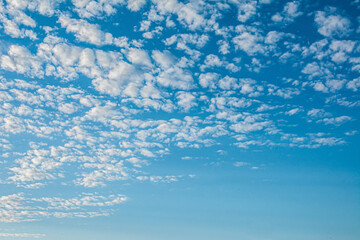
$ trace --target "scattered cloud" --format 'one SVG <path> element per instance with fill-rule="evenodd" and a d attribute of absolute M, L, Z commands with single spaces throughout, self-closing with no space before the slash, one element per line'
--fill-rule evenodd
<path fill-rule="evenodd" d="M 304 5 L 302 1 L 240 0 L 217 1 L 139 0 L 70 0 L 42 0 L 16 1 L 0 1 L 0 31 L 3 37 L 0 41 L 0 123 L 1 174 L 0 183 L 17 193 L 0 196 L 0 220 L 4 222 L 34 221 L 52 217 L 57 218 L 106 216 L 129 198 L 112 190 L 111 184 L 166 184 L 194 179 L 196 174 L 153 167 L 163 164 L 169 155 L 180 152 L 183 160 L 199 159 L 189 154 L 199 149 L 213 151 L 218 158 L 231 155 L 230 147 L 242 151 L 276 147 L 283 148 L 317 148 L 340 147 L 348 143 L 353 135 L 357 135 L 360 79 L 360 47 L 357 35 L 359 19 L 340 6 Z M 59 186 L 99 192 L 91 194 L 69 195 L 58 197 L 46 196 L 46 189 Z M 4 237 L 43 238 L 41 234 L 19 233 L 0 233 Z M 230 166 L 255 170 L 263 167 L 240 161 L 233 161 Z M 306 28 L 293 29 L 306 24 L 314 29 Z M 213 160 L 212 165 L 218 165 L 221 161 Z"/>

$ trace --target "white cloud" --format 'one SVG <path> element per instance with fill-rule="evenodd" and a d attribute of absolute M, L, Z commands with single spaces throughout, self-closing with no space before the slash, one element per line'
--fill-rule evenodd
<path fill-rule="evenodd" d="M 109 215 L 109 211 L 110 207 L 120 204 L 128 200 L 126 196 L 119 194 L 106 196 L 102 196 L 98 194 L 88 193 L 83 193 L 78 197 L 65 199 L 57 197 L 46 197 L 34 198 L 26 197 L 24 193 L 17 193 L 19 194 L 6 195 L 0 197 L 0 222 L 16 222 L 33 221 L 48 217 L 64 218 L 67 217 L 83 217 L 81 218 Z M 41 238 L 45 236 L 42 234 L 34 234 L 20 233 L 16 234 L 0 233 L 0 236 L 13 237 L 24 237 Z M 98 207 L 95 211 L 94 207 Z"/>
<path fill-rule="evenodd" d="M 24 47 L 17 45 L 11 45 L 8 52 L 8 55 L 2 55 L 0 59 L 1 68 L 5 69 L 5 70 L 18 72 L 23 74 L 27 74 L 31 76 L 43 77 L 44 72 L 42 65 L 42 61 L 32 54 L 31 54 L 29 50 Z"/>
<path fill-rule="evenodd" d="M 295 18 L 303 14 L 300 12 L 299 11 L 300 2 L 298 1 L 292 1 L 294 2 L 289 2 L 284 6 L 284 10 L 283 11 L 285 14 L 287 18 Z"/>
<path fill-rule="evenodd" d="M 216 88 L 217 82 L 220 76 L 220 75 L 216 73 L 208 72 L 209 73 L 204 73 L 200 74 L 199 79 L 199 84 L 204 88 L 208 88 L 212 89 Z"/>
<path fill-rule="evenodd" d="M 343 124 L 344 123 L 349 121 L 353 119 L 352 118 L 348 116 L 339 116 L 341 117 L 329 118 L 325 118 L 318 121 L 318 122 L 322 122 L 326 124 L 327 125 L 334 125 L 338 126 Z"/>
<path fill-rule="evenodd" d="M 241 22 L 245 22 L 250 19 L 250 18 L 256 14 L 257 6 L 257 1 L 256 0 L 252 0 L 248 1 L 230 1 L 236 4 L 238 8 L 238 12 L 237 19 Z"/>
<path fill-rule="evenodd" d="M 235 162 L 233 165 L 236 167 L 241 167 L 251 165 L 249 163 L 245 162 Z"/>
<path fill-rule="evenodd" d="M 47 236 L 45 234 L 41 234 L 25 233 L 0 233 L 0 237 L 13 238 L 34 238 L 38 239 L 39 238 L 43 238 Z"/>
<path fill-rule="evenodd" d="M 309 116 L 313 118 L 320 118 L 328 116 L 332 115 L 331 114 L 322 109 L 312 109 L 308 111 L 307 114 Z"/>
<path fill-rule="evenodd" d="M 165 50 L 165 51 L 162 52 L 157 50 L 153 50 L 155 51 L 152 51 L 152 57 L 161 67 L 166 69 L 171 67 L 171 66 L 175 64 L 175 58 L 170 52 Z"/>
<path fill-rule="evenodd" d="M 139 176 L 138 175 L 137 180 L 142 181 L 148 181 L 156 183 L 162 182 L 163 183 L 167 183 L 176 182 L 185 177 L 182 175 L 178 175 L 176 176 Z"/>
<path fill-rule="evenodd" d="M 101 32 L 100 26 L 95 24 L 91 24 L 85 20 L 81 19 L 73 19 L 65 15 L 60 15 L 59 20 L 60 23 L 62 27 L 66 28 L 66 32 L 74 33 L 75 36 L 79 41 L 86 42 L 96 45 L 100 46 L 101 45 L 112 44 L 114 39 L 111 33 L 106 33 L 102 31 Z"/>
<path fill-rule="evenodd" d="M 10 35 L 11 37 L 18 38 L 27 38 L 27 37 L 33 40 L 35 40 L 37 39 L 37 35 L 33 30 L 25 29 L 20 29 L 18 25 L 14 21 L 7 19 L 3 19 L 5 20 L 2 20 L 4 28 L 6 34 Z"/>
<path fill-rule="evenodd" d="M 348 18 L 340 16 L 341 15 L 332 15 L 323 11 L 318 11 L 315 16 L 315 21 L 318 27 L 318 32 L 322 35 L 326 37 L 342 37 L 346 36 L 352 31 L 351 26 L 350 20 Z"/>
<path fill-rule="evenodd" d="M 265 40 L 264 42 L 268 44 L 276 44 L 284 35 L 284 33 L 275 31 L 271 31 L 266 35 Z"/>
<path fill-rule="evenodd" d="M 237 79 L 227 76 L 225 76 L 225 77 L 219 80 L 219 87 L 222 89 L 228 90 L 232 89 L 236 89 L 240 87 L 238 86 L 237 82 Z"/>
<path fill-rule="evenodd" d="M 281 13 L 277 13 L 271 17 L 272 21 L 276 22 L 277 23 L 290 23 L 294 21 L 295 19 L 303 14 L 300 10 L 299 12 L 300 4 L 302 4 L 298 1 L 293 1 L 286 3 Z"/>
<path fill-rule="evenodd" d="M 320 91 L 321 92 L 326 93 L 330 90 L 321 82 L 316 82 L 313 87 L 316 91 Z"/>
<path fill-rule="evenodd" d="M 230 129 L 234 130 L 235 132 L 242 133 L 247 133 L 264 129 L 266 127 L 270 126 L 271 122 L 269 121 L 257 121 L 257 117 L 255 116 L 246 116 L 244 120 L 230 126 Z"/>
<path fill-rule="evenodd" d="M 300 94 L 300 90 L 295 88 L 280 88 L 274 85 L 270 84 L 268 86 L 268 91 L 270 95 L 273 95 L 281 97 L 285 99 L 289 99 Z"/>
<path fill-rule="evenodd" d="M 327 80 L 326 83 L 327 89 L 328 87 L 331 92 L 334 92 L 339 90 L 342 89 L 346 82 L 346 80 L 340 80 L 330 79 L 332 80 Z"/>
<path fill-rule="evenodd" d="M 213 54 L 210 54 L 206 56 L 204 63 L 200 68 L 202 71 L 205 71 L 206 68 L 219 67 L 223 65 L 223 63 L 218 56 Z"/>
<path fill-rule="evenodd" d="M 146 0 L 112 0 L 108 1 L 100 0 L 72 0 L 72 2 L 75 7 L 74 11 L 78 13 L 81 18 L 102 18 L 105 16 L 110 16 L 116 14 L 119 6 L 123 5 L 127 5 L 127 8 L 132 11 L 138 11 L 146 4 Z"/>
<path fill-rule="evenodd" d="M 187 90 L 191 89 L 193 86 L 193 78 L 190 72 L 186 71 L 181 68 L 175 66 L 167 69 L 159 74 L 157 78 L 157 82 L 161 85 L 166 87 L 170 87 L 174 89 Z"/>
<path fill-rule="evenodd" d="M 345 141 L 343 139 L 339 138 L 331 137 L 327 137 L 329 138 L 316 138 L 315 137 L 314 142 L 319 144 L 321 146 L 332 146 L 341 145 L 345 143 Z"/>
<path fill-rule="evenodd" d="M 24 123 L 22 119 L 11 115 L 8 115 L 0 119 L 1 124 L 0 129 L 4 131 L 4 132 L 16 134 L 17 133 L 25 132 L 25 128 Z"/>
<path fill-rule="evenodd" d="M 296 114 L 302 111 L 300 108 L 296 108 L 292 109 L 286 112 L 286 114 L 291 116 Z"/>
<path fill-rule="evenodd" d="M 138 11 L 146 4 L 147 0 L 128 0 L 127 7 L 129 9 L 132 11 Z"/>
<path fill-rule="evenodd" d="M 177 96 L 178 101 L 177 104 L 186 111 L 188 111 L 193 107 L 197 105 L 196 101 L 196 97 L 192 94 L 188 92 L 180 92 Z"/>
<path fill-rule="evenodd" d="M 59 110 L 63 112 L 68 114 L 72 114 L 72 113 L 76 112 L 77 108 L 74 104 L 70 103 L 63 103 L 65 104 L 61 104 L 59 107 Z"/>
<path fill-rule="evenodd" d="M 109 1 L 97 0 L 99 1 L 93 0 L 72 0 L 73 5 L 75 6 L 75 10 L 79 15 L 82 19 L 83 18 L 102 17 L 103 15 L 108 16 L 115 14 L 117 11 L 116 7 L 119 5 L 124 3 L 124 0 L 113 0 Z"/>
<path fill-rule="evenodd" d="M 318 73 L 320 69 L 317 63 L 310 63 L 308 64 L 307 64 L 305 68 L 302 71 L 303 73 L 313 75 L 311 76 L 316 76 L 320 74 Z"/>
<path fill-rule="evenodd" d="M 127 58 L 134 64 L 138 64 L 150 67 L 152 66 L 152 64 L 148 54 L 147 51 L 141 49 L 131 48 L 130 48 L 127 54 Z"/>
<path fill-rule="evenodd" d="M 56 9 L 60 3 L 64 2 L 64 0 L 6 0 L 7 4 L 8 3 L 10 8 L 14 8 L 16 9 L 23 10 L 28 9 L 32 11 L 35 11 L 43 15 L 50 16 L 51 16 L 55 13 Z"/>
<path fill-rule="evenodd" d="M 143 156 L 150 157 L 155 157 L 155 156 L 152 152 L 147 149 L 141 149 L 140 151 Z"/>
<path fill-rule="evenodd" d="M 354 41 L 346 40 L 341 41 L 335 40 L 333 40 L 330 45 L 329 47 L 333 52 L 331 56 L 331 60 L 338 64 L 340 64 L 347 61 L 355 46 L 355 42 Z"/>
<path fill-rule="evenodd" d="M 219 46 L 219 52 L 224 55 L 230 53 L 230 46 L 228 42 L 223 40 L 219 40 L 217 43 Z"/>
<path fill-rule="evenodd" d="M 357 79 L 354 79 L 348 82 L 346 86 L 349 90 L 350 89 L 354 91 L 357 91 L 360 87 L 360 78 L 355 78 Z"/>
<path fill-rule="evenodd" d="M 62 162 L 58 161 L 51 156 L 51 152 L 46 150 L 33 150 L 29 150 L 23 158 L 16 159 L 20 167 L 13 167 L 9 169 L 13 172 L 13 176 L 8 178 L 10 181 L 22 183 L 23 182 L 30 182 L 37 181 L 45 179 L 53 179 L 57 177 L 57 174 L 51 174 L 54 170 L 62 165 Z"/>
<path fill-rule="evenodd" d="M 178 21 L 189 27 L 192 30 L 198 29 L 200 27 L 205 24 L 204 18 L 203 16 L 199 14 L 193 6 L 194 3 L 190 2 L 190 3 L 185 4 L 176 0 L 153 0 L 153 1 L 157 8 L 160 14 L 164 15 L 167 14 L 171 13 L 172 14 L 176 14 L 177 16 Z"/>
<path fill-rule="evenodd" d="M 120 95 L 120 94 L 128 84 L 132 83 L 136 83 L 142 80 L 140 72 L 132 65 L 124 61 L 120 61 L 114 68 L 110 70 L 106 77 L 108 78 L 100 78 L 102 77 L 97 78 L 92 81 L 94 85 L 99 92 L 106 93 L 113 96 Z M 137 91 L 134 93 L 137 94 Z"/>
<path fill-rule="evenodd" d="M 52 8 L 39 22 L 39 1 L 18 0 L 6 5 L 14 9 L 0 8 L 0 16 L 3 26 L 2 33 L 10 35 L 0 41 L 0 64 L 4 77 L 0 77 L 0 135 L 1 163 L 4 168 L 1 183 L 18 188 L 44 188 L 42 192 L 59 185 L 107 192 L 109 183 L 130 185 L 134 181 L 145 181 L 157 183 L 173 182 L 185 179 L 189 174 L 174 175 L 166 173 L 162 176 L 152 173 L 153 168 L 147 166 L 154 161 L 161 165 L 173 148 L 196 148 L 223 153 L 227 142 L 241 148 L 262 148 L 274 146 L 311 148 L 344 144 L 349 139 L 357 120 L 350 111 L 345 116 L 341 109 L 360 106 L 356 93 L 360 87 L 360 81 L 355 75 L 360 70 L 359 47 L 355 40 L 334 40 L 346 36 L 352 39 L 351 24 L 335 12 L 346 13 L 340 9 L 314 13 L 319 32 L 327 38 L 314 42 L 308 42 L 304 31 L 294 31 L 287 26 L 296 19 L 302 21 L 301 15 L 311 16 L 299 1 L 290 1 L 277 5 L 263 6 L 271 0 L 225 1 L 132 0 L 72 0 L 73 5 L 60 5 L 60 1 L 50 1 Z M 27 198 L 24 193 L 0 198 L 0 220 L 9 222 L 38 220 L 49 217 L 88 217 L 108 215 L 119 202 L 127 201 L 124 196 L 82 195 L 68 198 L 49 196 Z M 282 20 L 283 26 L 272 24 L 269 29 L 262 23 L 272 15 L 260 14 L 268 8 L 280 10 L 272 17 L 274 21 Z M 244 166 L 248 163 L 239 161 L 230 163 L 236 166 Z M 237 27 L 231 23 L 231 18 L 238 18 Z M 325 132 L 312 134 L 308 130 L 316 131 L 320 128 Z M 21 41 L 23 46 L 10 44 L 14 41 Z M 17 145 L 20 138 L 29 144 Z M 56 26 L 43 26 L 57 20 Z M 141 17 L 140 21 L 134 21 L 133 15 Z M 126 32 L 126 37 L 115 37 Z M 324 109 L 311 108 L 323 105 Z M 15 79 L 21 76 L 24 80 Z M 129 13 L 131 17 L 124 19 Z"/>
<path fill-rule="evenodd" d="M 265 52 L 265 48 L 261 42 L 263 41 L 262 37 L 256 34 L 248 32 L 242 32 L 232 40 L 235 45 L 235 49 L 239 49 L 245 52 L 249 55 L 251 56 L 257 54 L 264 54 Z"/>

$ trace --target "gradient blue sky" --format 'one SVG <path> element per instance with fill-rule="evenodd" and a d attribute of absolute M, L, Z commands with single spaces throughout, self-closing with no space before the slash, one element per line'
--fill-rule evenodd
<path fill-rule="evenodd" d="M 252 240 L 354 240 L 360 238 L 360 139 L 359 135 L 360 103 L 360 0 L 334 1 L 221 0 L 217 1 L 141 0 L 0 0 L 0 239 L 97 240 L 233 239 Z"/>

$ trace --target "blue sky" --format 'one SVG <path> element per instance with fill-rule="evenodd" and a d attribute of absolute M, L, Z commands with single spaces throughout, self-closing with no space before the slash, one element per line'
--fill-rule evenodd
<path fill-rule="evenodd" d="M 314 240 L 331 239 L 354 240 L 360 237 L 360 149 L 359 126 L 360 110 L 360 0 L 339 1 L 221 0 L 217 1 L 141 0 L 0 0 L 0 239 L 31 239 L 68 240 L 97 239 L 151 240 L 174 239 Z"/>

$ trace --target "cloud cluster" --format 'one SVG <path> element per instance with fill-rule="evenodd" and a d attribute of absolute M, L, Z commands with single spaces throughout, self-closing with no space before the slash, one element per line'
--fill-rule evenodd
<path fill-rule="evenodd" d="M 27 197 L 22 193 L 16 193 L 18 194 L 5 195 L 0 197 L 0 222 L 13 222 L 32 221 L 36 221 L 42 218 L 51 217 L 59 218 L 72 217 L 87 217 L 104 216 L 108 215 L 110 210 L 109 207 L 120 204 L 127 200 L 127 197 L 120 195 L 111 195 L 106 197 L 99 195 L 83 193 L 80 197 L 65 199 L 57 197 L 49 197 L 35 198 Z M 26 234 L 17 236 L 18 237 L 33 237 L 37 238 L 43 235 L 39 235 Z M 7 236 L 16 236 L 16 234 L 10 234 Z"/>
<path fill-rule="evenodd" d="M 0 31 L 3 37 L 0 41 L 0 118 L 1 184 L 14 189 L 45 189 L 56 186 L 63 186 L 106 191 L 112 183 L 162 184 L 193 179 L 194 173 L 177 171 L 159 172 L 150 167 L 155 162 L 159 164 L 175 151 L 188 155 L 188 150 L 203 148 L 224 153 L 228 148 L 261 149 L 269 147 L 300 148 L 341 147 L 357 135 L 360 80 L 360 44 L 357 36 L 358 20 L 344 9 L 322 4 L 306 6 L 300 1 L 281 2 L 268 0 L 191 1 L 165 0 L 71 0 L 40 0 L 22 1 L 0 0 Z M 106 197 L 94 194 L 69 197 L 30 196 L 25 194 L 2 195 L 0 203 L 0 220 L 10 222 L 37 220 L 46 217 L 89 217 L 107 215 L 118 204 L 127 200 L 122 194 L 110 194 Z M 232 167 L 249 166 L 244 162 L 234 162 Z M 307 24 L 306 30 L 295 27 Z"/>

